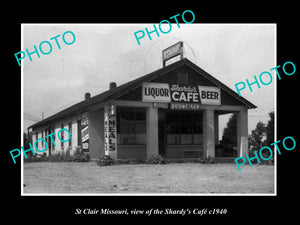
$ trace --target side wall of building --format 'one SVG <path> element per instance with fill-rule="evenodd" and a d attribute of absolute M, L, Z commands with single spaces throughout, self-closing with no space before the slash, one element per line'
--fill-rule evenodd
<path fill-rule="evenodd" d="M 104 109 L 99 109 L 101 110 L 89 111 L 89 146 L 90 158 L 92 159 L 96 159 L 99 157 L 104 155 Z"/>
<path fill-rule="evenodd" d="M 74 153 L 80 142 L 78 142 L 78 123 L 77 125 L 78 116 L 74 116 L 52 122 L 52 124 L 39 127 L 33 129 L 31 134 L 32 144 L 36 154 L 41 155 L 53 155 L 64 152 L 65 154 L 68 149 L 71 155 Z M 58 133 L 62 128 L 70 130 L 71 137 L 69 141 L 65 142 L 61 142 L 58 137 Z M 44 138 L 47 142 L 47 148 L 44 152 L 40 152 L 36 151 L 34 144 L 36 141 L 36 147 L 41 150 L 45 149 L 45 145 L 42 140 L 35 141 L 40 138 Z M 51 139 L 45 137 L 49 134 L 53 133 L 54 131 L 56 135 L 52 135 L 53 140 L 55 144 L 53 144 Z M 64 132 L 63 137 L 64 140 L 68 139 L 69 137 L 67 132 L 63 131 Z"/>

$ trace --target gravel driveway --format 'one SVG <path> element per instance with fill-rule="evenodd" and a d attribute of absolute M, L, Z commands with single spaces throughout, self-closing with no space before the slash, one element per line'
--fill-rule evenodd
<path fill-rule="evenodd" d="M 230 193 L 249 193 L 253 194 L 262 193 L 274 194 L 274 166 L 270 165 L 254 165 L 251 167 L 248 165 L 243 165 L 243 169 L 240 173 L 235 164 L 224 164 L 226 163 L 214 164 L 184 163 L 174 163 L 162 165 L 137 164 L 131 165 L 117 165 L 100 167 L 94 162 L 83 163 L 67 162 L 34 162 L 30 163 L 24 163 L 24 177 L 23 194 L 31 193 L 52 194 L 60 193 L 73 194 L 77 193 L 82 194 L 113 194 L 117 193 L 144 194 L 177 194 Z"/>

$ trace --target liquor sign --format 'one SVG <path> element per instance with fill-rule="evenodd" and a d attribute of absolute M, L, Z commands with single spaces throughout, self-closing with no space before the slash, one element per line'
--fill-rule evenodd
<path fill-rule="evenodd" d="M 171 101 L 170 109 L 179 110 L 200 110 L 200 101 L 199 94 L 197 88 L 197 87 L 189 85 L 183 85 L 173 84 L 170 89 L 172 103 Z"/>
<path fill-rule="evenodd" d="M 199 92 L 200 97 L 201 101 L 202 104 L 213 105 L 221 105 L 221 91 L 219 87 L 203 86 L 198 86 Z"/>
<path fill-rule="evenodd" d="M 165 62 L 169 59 L 170 59 L 178 55 L 181 55 L 181 60 L 183 57 L 183 42 L 179 42 L 167 48 L 162 51 L 163 67 L 165 66 Z"/>
<path fill-rule="evenodd" d="M 107 106 L 106 108 L 105 106 L 104 117 L 104 137 L 105 141 L 104 145 L 105 151 L 105 155 L 109 155 L 114 159 L 116 158 L 117 142 L 117 136 L 116 115 L 111 113 L 112 111 L 111 107 Z"/>
<path fill-rule="evenodd" d="M 81 129 L 82 145 L 82 151 L 85 152 L 89 152 L 89 138 L 88 121 L 88 113 L 84 113 L 82 116 L 81 121 Z"/>
<path fill-rule="evenodd" d="M 142 86 L 142 101 L 149 102 L 162 102 L 167 103 L 171 102 L 169 86 L 169 84 L 163 83 L 144 83 Z"/>

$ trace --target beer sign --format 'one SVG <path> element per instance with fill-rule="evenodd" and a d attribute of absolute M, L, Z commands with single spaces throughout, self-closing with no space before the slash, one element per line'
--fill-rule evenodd
<path fill-rule="evenodd" d="M 213 105 L 221 105 L 221 91 L 219 87 L 205 86 L 198 86 L 199 92 L 200 97 L 201 101 L 202 104 Z"/>

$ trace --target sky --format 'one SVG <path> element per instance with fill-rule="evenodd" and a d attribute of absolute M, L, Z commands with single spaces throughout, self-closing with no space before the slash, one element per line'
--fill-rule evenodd
<path fill-rule="evenodd" d="M 181 23 L 179 29 L 175 22 L 170 32 L 166 34 L 161 33 L 158 38 L 154 32 L 150 41 L 147 36 L 140 40 L 141 44 L 139 46 L 133 34 L 140 30 L 153 29 L 153 24 L 22 24 L 22 52 L 26 49 L 30 52 L 34 51 L 34 44 L 37 48 L 42 41 L 49 41 L 52 45 L 52 52 L 47 55 L 40 54 L 40 58 L 35 54 L 31 54 L 32 62 L 27 56 L 22 60 L 23 104 L 23 130 L 27 133 L 27 127 L 33 124 L 42 118 L 42 111 L 46 118 L 84 99 L 84 93 L 89 92 L 94 96 L 108 89 L 110 82 L 116 82 L 120 85 L 149 73 L 162 67 L 161 51 L 171 45 L 179 41 L 184 41 L 184 56 L 236 92 L 235 84 L 244 80 L 254 81 L 254 75 L 259 76 L 262 71 L 269 71 L 273 76 L 273 82 L 268 86 L 261 85 L 260 89 L 254 85 L 252 93 L 248 88 L 240 92 L 242 96 L 258 107 L 248 111 L 249 117 L 248 121 L 249 133 L 254 129 L 258 121 L 267 122 L 269 118 L 268 113 L 275 109 L 274 101 L 275 97 L 276 75 L 270 69 L 276 66 L 276 24 L 205 24 L 197 23 L 187 24 Z M 76 38 L 74 44 L 66 45 L 62 39 L 62 35 L 67 31 L 72 31 Z M 223 129 L 227 122 L 228 116 L 220 116 L 219 133 L 221 139 Z M 57 35 L 61 35 L 57 39 L 62 49 L 58 49 L 55 40 L 49 40 Z M 66 42 L 71 42 L 73 37 L 69 34 L 65 34 Z M 42 44 L 45 52 L 49 51 L 47 44 Z"/>

